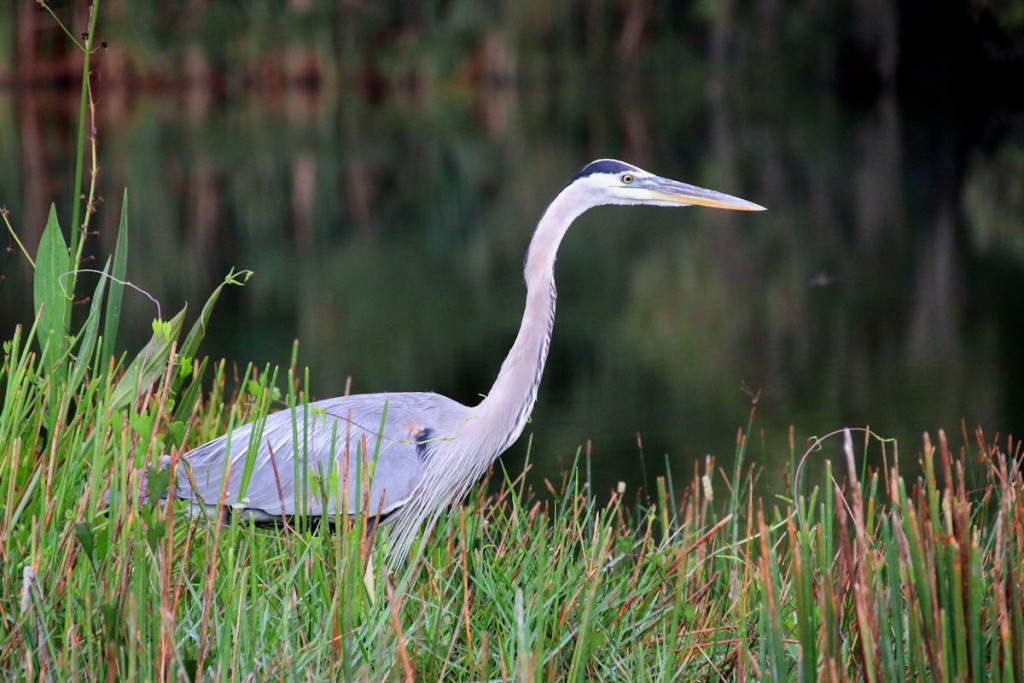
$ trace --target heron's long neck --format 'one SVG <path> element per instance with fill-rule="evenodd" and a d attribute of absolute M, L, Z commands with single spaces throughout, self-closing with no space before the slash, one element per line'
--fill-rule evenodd
<path fill-rule="evenodd" d="M 541 219 L 531 241 L 525 262 L 525 278 L 527 286 L 526 305 L 518 335 L 488 395 L 480 405 L 484 414 L 480 419 L 487 422 L 488 431 L 502 441 L 499 446 L 502 451 L 519 437 L 533 408 L 548 352 L 554 321 L 556 302 L 554 268 L 557 250 L 572 221 L 587 207 L 582 205 L 569 187 L 556 197 Z"/>

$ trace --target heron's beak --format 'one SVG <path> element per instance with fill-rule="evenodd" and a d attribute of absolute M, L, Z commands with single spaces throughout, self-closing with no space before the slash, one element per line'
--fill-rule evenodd
<path fill-rule="evenodd" d="M 730 195 L 664 178 L 650 179 L 647 189 L 654 201 L 682 205 L 696 205 L 729 210 L 750 211 L 765 211 L 765 207 Z"/>

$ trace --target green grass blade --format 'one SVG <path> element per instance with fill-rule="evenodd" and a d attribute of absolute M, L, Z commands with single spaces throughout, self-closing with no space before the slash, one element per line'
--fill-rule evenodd
<path fill-rule="evenodd" d="M 894 653 L 894 665 L 897 673 L 889 680 L 898 681 L 905 680 L 906 663 L 904 626 L 902 617 L 907 607 L 903 598 L 904 593 L 903 580 L 900 570 L 900 561 L 898 544 L 891 519 L 886 519 L 884 524 L 885 536 L 888 540 L 885 546 L 885 553 L 886 571 L 891 598 L 892 630 L 892 640 Z"/>
<path fill-rule="evenodd" d="M 153 337 L 132 361 L 124 375 L 114 388 L 109 405 L 112 410 L 118 410 L 125 407 L 135 400 L 149 385 L 163 373 L 173 344 L 180 334 L 187 308 L 186 306 L 168 322 L 156 322 Z"/>
<path fill-rule="evenodd" d="M 972 676 L 974 681 L 984 681 L 984 660 L 986 653 L 984 640 L 982 634 L 983 594 L 984 590 L 983 586 L 984 576 L 982 572 L 980 551 L 978 545 L 977 532 L 972 537 L 969 549 L 968 582 L 968 614 Z"/>
<path fill-rule="evenodd" d="M 229 285 L 243 286 L 252 275 L 252 271 L 244 270 L 236 273 L 232 268 L 223 281 L 209 296 L 198 319 L 194 322 L 179 350 L 178 355 L 186 364 L 194 357 L 200 343 L 204 336 L 215 305 L 225 286 Z M 184 376 L 179 375 L 174 378 L 171 391 L 176 392 L 181 386 Z"/>
<path fill-rule="evenodd" d="M 101 357 L 103 364 L 107 364 L 116 351 L 116 341 L 119 325 L 127 266 L 128 234 L 128 196 L 126 188 L 123 194 L 121 214 L 116 243 L 109 292 L 105 314 L 103 334 L 103 344 Z M 100 369 L 105 372 L 105 367 Z"/>
<path fill-rule="evenodd" d="M 77 355 L 68 384 L 67 393 L 75 394 L 93 360 L 93 355 L 98 336 L 101 307 L 104 297 L 110 263 L 108 259 L 92 297 L 89 314 L 83 326 L 77 351 Z"/>
<path fill-rule="evenodd" d="M 172 422 L 179 422 L 183 423 L 191 417 L 193 410 L 198 399 L 200 389 L 202 385 L 202 381 L 208 362 L 208 358 L 204 358 L 201 362 L 198 369 L 195 373 L 192 381 L 184 392 L 178 398 Z"/>

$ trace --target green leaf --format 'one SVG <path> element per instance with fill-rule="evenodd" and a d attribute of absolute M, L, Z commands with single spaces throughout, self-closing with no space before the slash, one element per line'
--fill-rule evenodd
<path fill-rule="evenodd" d="M 208 359 L 204 358 L 200 365 L 194 381 L 190 383 L 188 387 L 179 399 L 172 420 L 175 423 L 183 423 L 190 420 L 196 403 L 201 385 L 201 381 L 208 363 Z M 180 446 L 182 441 L 177 441 L 175 445 Z"/>
<path fill-rule="evenodd" d="M 73 270 L 67 247 L 56 214 L 53 204 L 37 252 L 33 287 L 35 311 L 41 317 L 37 333 L 40 345 L 43 350 L 43 370 L 50 373 L 59 386 L 66 376 L 66 354 L 68 347 L 68 339 L 71 297 L 66 294 L 61 278 Z M 74 281 L 72 277 L 68 281 L 72 289 Z"/>
<path fill-rule="evenodd" d="M 168 428 L 168 440 L 170 445 L 176 448 L 180 448 L 184 440 L 185 432 L 185 424 L 180 421 L 175 421 L 170 424 Z"/>
<path fill-rule="evenodd" d="M 105 368 L 116 348 L 116 340 L 119 324 L 126 272 L 128 240 L 128 231 L 127 216 L 128 208 L 127 189 L 124 190 L 120 222 L 114 256 L 112 275 L 104 322 L 103 343 L 101 358 Z"/>
<path fill-rule="evenodd" d="M 155 551 L 159 549 L 160 543 L 166 532 L 166 522 L 160 518 L 152 521 L 146 530 L 146 539 L 151 549 Z"/>
<path fill-rule="evenodd" d="M 168 489 L 170 478 L 170 470 L 166 467 L 159 467 L 151 465 L 148 469 L 147 474 L 147 487 L 149 504 L 155 508 L 158 504 L 160 499 Z"/>
<path fill-rule="evenodd" d="M 120 621 L 120 614 L 118 604 L 112 602 L 106 603 L 100 605 L 100 611 L 102 615 L 105 633 L 107 638 L 115 643 L 119 637 L 118 628 Z"/>
<path fill-rule="evenodd" d="M 154 381 L 165 371 L 172 344 L 178 337 L 182 328 L 187 305 L 172 320 L 154 326 L 155 332 L 152 338 L 133 360 L 113 391 L 109 405 L 113 411 L 125 407 L 134 401 Z"/>
<path fill-rule="evenodd" d="M 206 330 L 215 305 L 224 287 L 228 285 L 244 286 L 253 273 L 249 270 L 244 270 L 237 273 L 232 268 L 223 281 L 211 294 L 205 304 L 198 319 L 194 323 L 179 350 L 178 354 L 181 359 L 194 358 L 199 345 L 205 335 Z M 172 385 L 172 393 L 178 391 L 187 374 L 175 376 Z"/>
<path fill-rule="evenodd" d="M 94 537 L 89 524 L 83 522 L 79 522 L 74 525 L 76 538 L 81 546 L 84 553 L 91 561 L 95 561 L 94 554 Z"/>
<path fill-rule="evenodd" d="M 67 390 L 70 395 L 75 393 L 92 361 L 98 334 L 101 308 L 107 281 L 107 274 L 111 264 L 108 259 L 92 297 L 89 314 L 83 326 L 77 353 L 77 358 L 69 381 Z"/>
<path fill-rule="evenodd" d="M 142 439 L 148 439 L 152 432 L 152 429 L 154 416 L 148 412 L 142 413 L 134 413 L 129 416 L 129 423 L 134 432 Z"/>

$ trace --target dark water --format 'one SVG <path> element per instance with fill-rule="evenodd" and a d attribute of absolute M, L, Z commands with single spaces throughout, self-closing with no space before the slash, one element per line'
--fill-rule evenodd
<path fill-rule="evenodd" d="M 660 174 L 738 195 L 769 207 L 764 214 L 736 214 L 705 209 L 600 208 L 580 218 L 563 245 L 558 264 L 559 307 L 550 359 L 529 434 L 539 474 L 556 477 L 587 439 L 592 443 L 594 477 L 602 488 L 624 479 L 632 490 L 662 470 L 665 454 L 676 472 L 686 474 L 709 453 L 730 468 L 738 427 L 745 426 L 753 395 L 760 391 L 751 459 L 778 483 L 792 424 L 798 443 L 844 426 L 865 426 L 899 440 L 901 459 L 913 463 L 924 431 L 948 430 L 959 444 L 961 424 L 1003 434 L 1024 432 L 1024 119 L 1019 112 L 972 106 L 941 95 L 916 101 L 886 93 L 850 101 L 832 91 L 744 82 L 709 85 L 704 78 L 646 71 L 607 78 L 591 73 L 497 89 L 439 88 L 373 102 L 343 93 L 213 100 L 200 94 L 102 95 L 98 112 L 102 196 L 95 250 L 103 258 L 111 251 L 121 189 L 128 187 L 131 231 L 129 279 L 158 298 L 167 317 L 187 301 L 193 314 L 230 266 L 256 271 L 248 286 L 225 293 L 202 351 L 239 362 L 287 364 L 295 337 L 317 397 L 339 394 L 350 376 L 353 391 L 436 390 L 468 403 L 488 389 L 517 330 L 523 299 L 521 259 L 535 222 L 553 193 L 587 160 L 608 156 L 626 159 Z M 14 91 L 0 101 L 0 162 L 0 198 L 28 243 L 35 245 L 50 200 L 63 208 L 70 193 L 71 111 L 76 100 L 40 91 Z M 28 269 L 15 249 L 0 259 L 0 326 L 5 335 L 32 316 Z M 142 296 L 128 295 L 124 345 L 135 349 L 147 337 L 156 308 Z M 513 472 L 522 468 L 526 437 L 505 458 Z M 839 455 L 838 439 L 825 453 Z"/>

